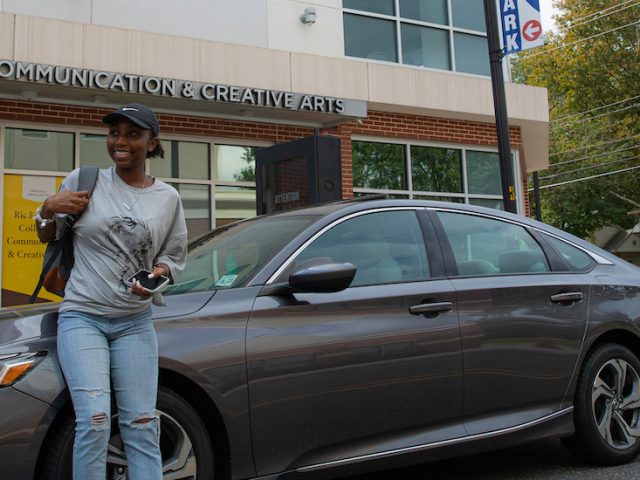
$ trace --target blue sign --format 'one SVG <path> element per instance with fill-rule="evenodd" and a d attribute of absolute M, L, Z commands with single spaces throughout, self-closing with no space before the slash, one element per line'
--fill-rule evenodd
<path fill-rule="evenodd" d="M 545 44 L 542 34 L 542 27 L 540 21 L 540 9 L 539 0 L 500 0 L 500 13 L 504 54 L 510 54 Z"/>

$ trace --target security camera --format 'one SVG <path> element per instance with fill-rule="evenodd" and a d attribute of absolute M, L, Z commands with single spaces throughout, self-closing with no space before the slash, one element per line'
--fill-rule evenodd
<path fill-rule="evenodd" d="M 300 21 L 304 24 L 308 25 L 312 25 L 316 22 L 317 16 L 316 9 L 313 7 L 309 7 L 305 8 L 304 12 L 300 17 Z"/>

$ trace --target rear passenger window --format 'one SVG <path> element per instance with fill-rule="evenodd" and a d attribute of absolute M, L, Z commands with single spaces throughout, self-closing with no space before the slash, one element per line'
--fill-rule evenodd
<path fill-rule="evenodd" d="M 453 252 L 459 276 L 468 276 L 523 273 L 546 272 L 550 271 L 549 265 L 542 249 L 529 233 L 523 227 L 499 220 L 470 215 L 447 212 L 436 212 Z"/>
<path fill-rule="evenodd" d="M 545 239 L 551 244 L 560 255 L 568 266 L 571 271 L 578 272 L 584 272 L 589 270 L 594 266 L 595 262 L 589 255 L 577 248 L 563 241 L 549 235 L 545 235 Z"/>

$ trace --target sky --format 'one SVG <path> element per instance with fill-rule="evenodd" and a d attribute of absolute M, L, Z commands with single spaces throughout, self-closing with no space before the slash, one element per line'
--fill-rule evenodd
<path fill-rule="evenodd" d="M 552 6 L 552 0 L 540 0 L 540 4 L 541 20 L 543 31 L 554 30 L 553 20 L 550 18 L 559 11 Z"/>

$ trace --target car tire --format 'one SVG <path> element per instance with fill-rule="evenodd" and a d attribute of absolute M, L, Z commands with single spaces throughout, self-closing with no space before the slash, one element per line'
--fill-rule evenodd
<path fill-rule="evenodd" d="M 626 463 L 634 459 L 640 452 L 640 437 L 632 434 L 634 429 L 640 429 L 640 360 L 626 347 L 616 344 L 606 344 L 599 347 L 588 356 L 578 380 L 574 409 L 575 435 L 562 440 L 573 455 L 588 463 L 600 465 L 617 465 Z"/>
<path fill-rule="evenodd" d="M 162 452 L 164 477 L 168 478 L 196 480 L 201 479 L 209 480 L 214 478 L 213 447 L 207 431 L 201 419 L 193 407 L 181 396 L 166 388 L 160 387 L 158 394 L 157 410 L 161 423 L 160 447 Z M 39 478 L 43 480 L 71 480 L 73 442 L 75 426 L 75 418 L 70 412 L 59 424 L 47 442 L 46 449 L 41 465 Z M 127 479 L 126 470 L 122 465 L 126 460 L 121 439 L 117 425 L 117 414 L 112 417 L 112 428 L 107 459 L 107 480 Z"/>

